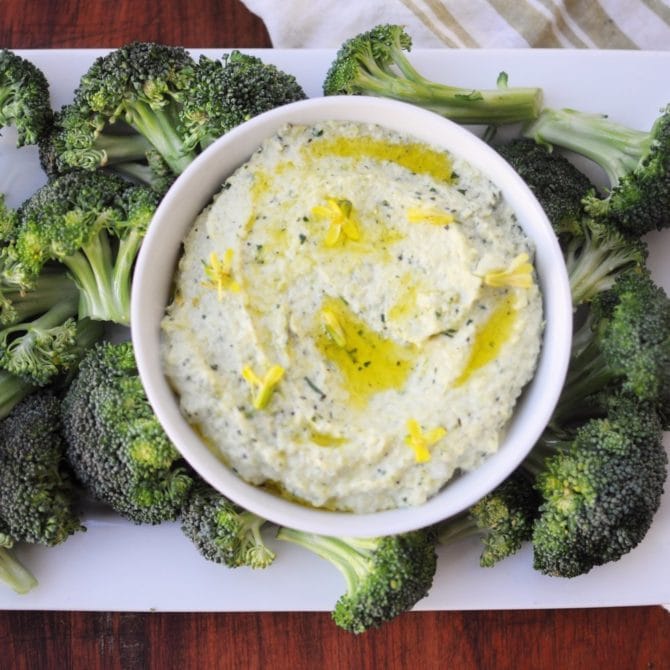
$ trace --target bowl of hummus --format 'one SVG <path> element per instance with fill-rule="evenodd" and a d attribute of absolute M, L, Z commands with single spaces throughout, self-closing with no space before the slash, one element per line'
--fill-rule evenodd
<path fill-rule="evenodd" d="M 462 511 L 497 485 L 518 466 L 544 429 L 559 395 L 570 355 L 572 304 L 561 251 L 543 211 L 527 187 L 501 157 L 471 132 L 430 112 L 390 100 L 350 96 L 303 100 L 254 118 L 215 142 L 179 177 L 158 208 L 138 259 L 132 295 L 132 333 L 140 374 L 152 406 L 171 440 L 203 478 L 239 505 L 278 524 L 323 534 L 368 536 L 396 533 L 422 527 Z"/>

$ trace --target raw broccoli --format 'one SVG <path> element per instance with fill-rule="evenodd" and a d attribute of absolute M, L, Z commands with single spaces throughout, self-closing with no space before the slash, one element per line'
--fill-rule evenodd
<path fill-rule="evenodd" d="M 183 101 L 181 119 L 189 138 L 189 146 L 204 148 L 236 126 L 257 115 L 285 104 L 307 98 L 306 94 L 293 75 L 284 72 L 272 64 L 264 63 L 260 58 L 235 51 L 225 54 L 220 61 L 201 56 L 195 70 L 191 93 Z"/>
<path fill-rule="evenodd" d="M 0 424 L 0 545 L 3 549 L 0 576 L 19 592 L 24 592 L 35 585 L 34 578 L 5 550 L 20 542 L 53 546 L 61 543 L 74 533 L 84 529 L 75 511 L 75 491 L 65 465 L 63 440 L 61 436 L 60 403 L 54 396 L 46 393 L 36 393 L 22 400 Z"/>
<path fill-rule="evenodd" d="M 589 178 L 567 159 L 557 152 L 553 152 L 529 139 L 519 138 L 495 148 L 510 164 L 532 190 L 542 207 L 557 234 L 581 234 L 579 223 L 583 216 L 582 200 L 593 187 Z"/>
<path fill-rule="evenodd" d="M 168 520 L 176 519 L 187 499 L 192 481 L 179 454 L 165 434 L 150 406 L 139 378 L 131 342 L 123 342 L 118 344 L 98 343 L 91 348 L 80 364 L 78 370 L 63 399 L 62 410 L 67 457 L 76 477 L 86 490 L 97 499 L 109 505 L 120 514 L 136 523 L 156 524 Z"/>
<path fill-rule="evenodd" d="M 17 129 L 17 146 L 22 146 L 37 143 L 41 136 L 46 133 L 51 122 L 52 114 L 49 95 L 49 85 L 42 71 L 32 63 L 8 49 L 0 49 L 0 127 L 13 126 Z"/>
<path fill-rule="evenodd" d="M 145 161 L 147 152 L 154 148 L 148 140 L 121 121 L 110 128 L 91 133 L 87 113 L 74 103 L 70 103 L 54 114 L 52 127 L 39 143 L 41 165 L 48 177 L 52 178 L 75 168 L 91 170 L 112 167 L 118 164 L 129 163 L 141 163 Z"/>
<path fill-rule="evenodd" d="M 657 511 L 667 474 L 667 456 L 662 443 L 662 427 L 653 405 L 624 394 L 606 396 L 603 403 L 604 417 L 590 419 L 570 434 L 558 439 L 544 437 L 523 464 L 537 474 L 536 487 L 542 498 L 540 513 L 533 530 L 534 568 L 552 576 L 573 577 L 587 573 L 592 567 L 616 560 L 634 548 L 645 536 Z"/>
<path fill-rule="evenodd" d="M 0 527 L 0 580 L 16 592 L 22 595 L 27 593 L 37 586 L 38 582 L 34 576 L 18 559 L 12 550 L 14 543 Z"/>
<path fill-rule="evenodd" d="M 284 527 L 278 531 L 278 539 L 295 543 L 328 560 L 340 570 L 346 580 L 347 590 L 338 600 L 332 613 L 333 619 L 338 626 L 350 632 L 361 633 L 372 627 L 377 627 L 410 609 L 429 592 L 435 575 L 437 558 L 435 550 L 436 539 L 431 528 L 390 536 L 370 538 L 327 537 Z"/>
<path fill-rule="evenodd" d="M 3 419 L 10 414 L 16 405 L 36 390 L 36 386 L 17 376 L 0 369 L 0 419 Z"/>
<path fill-rule="evenodd" d="M 579 305 L 592 300 L 598 293 L 612 288 L 618 276 L 632 269 L 644 269 L 648 253 L 647 243 L 642 240 L 631 238 L 623 235 L 605 221 L 584 216 L 575 226 L 575 232 L 565 240 L 563 252 L 568 273 L 573 305 Z"/>
<path fill-rule="evenodd" d="M 533 523 L 538 511 L 539 498 L 533 487 L 533 481 L 524 470 L 518 469 L 495 489 L 464 512 L 438 524 L 436 528 L 437 537 L 440 544 L 447 545 L 468 537 L 479 537 L 483 545 L 480 561 L 481 567 L 491 567 L 501 560 L 516 553 L 525 541 L 530 540 L 533 532 Z"/>
<path fill-rule="evenodd" d="M 609 181 L 609 191 L 603 198 L 592 191 L 584 200 L 586 211 L 593 216 L 607 218 L 624 234 L 639 238 L 646 232 L 670 226 L 670 107 L 666 107 L 648 132 L 631 129 L 604 116 L 567 109 L 546 109 L 525 131 L 526 136 L 546 145 L 563 147 L 576 152 L 596 162 L 604 171 Z"/>
<path fill-rule="evenodd" d="M 19 208 L 19 219 L 13 239 L 7 250 L 4 274 L 8 280 L 30 287 L 49 261 L 57 261 L 66 266 L 80 290 L 78 316 L 127 325 L 129 321 L 131 280 L 133 265 L 144 235 L 158 202 L 158 194 L 144 186 L 132 185 L 122 178 L 98 172 L 75 171 L 62 175 L 43 186 Z"/>
<path fill-rule="evenodd" d="M 195 156 L 186 145 L 178 123 L 180 106 L 184 98 L 192 94 L 192 81 L 195 63 L 184 48 L 147 42 L 133 42 L 96 59 L 89 69 L 81 78 L 72 103 L 61 122 L 63 131 L 60 135 L 61 148 L 56 150 L 68 165 L 82 166 L 84 159 L 78 157 L 80 150 L 84 149 L 84 155 L 99 148 L 106 152 L 108 161 L 111 152 L 128 157 L 125 151 L 116 147 L 117 138 L 110 139 L 110 126 L 122 120 L 159 152 L 175 174 L 180 174 Z M 133 143 L 138 138 L 129 138 Z"/>
<path fill-rule="evenodd" d="M 267 547 L 261 535 L 261 529 L 267 520 L 237 506 L 202 480 L 198 480 L 192 488 L 187 501 L 181 512 L 181 529 L 206 559 L 232 567 L 248 566 L 252 568 L 264 568 L 271 564 L 275 557 L 274 552 Z"/>
<path fill-rule="evenodd" d="M 465 124 L 488 124 L 497 125 L 536 118 L 540 111 L 542 100 L 541 88 L 507 88 L 507 76 L 502 72 L 498 79 L 499 88 L 492 90 L 471 89 L 445 85 L 427 79 L 417 72 L 403 52 L 411 50 L 411 38 L 400 25 L 383 24 L 349 39 L 342 44 L 324 80 L 323 89 L 325 95 L 352 94 L 364 94 L 391 98 L 411 103 L 433 111 L 457 122 Z"/>
<path fill-rule="evenodd" d="M 670 300 L 663 289 L 654 283 L 646 270 L 632 270 L 618 276 L 611 289 L 598 294 L 592 301 L 590 311 L 584 323 L 576 332 L 573 339 L 573 353 L 565 385 L 552 419 L 555 425 L 565 426 L 575 418 L 579 419 L 590 411 L 590 398 L 603 391 L 614 391 L 619 388 L 643 401 L 651 402 L 661 414 L 665 424 L 670 404 Z"/>

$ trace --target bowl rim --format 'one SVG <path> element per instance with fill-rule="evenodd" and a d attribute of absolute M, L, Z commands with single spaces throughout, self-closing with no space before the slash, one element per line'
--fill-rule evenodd
<path fill-rule="evenodd" d="M 367 96 L 333 96 L 300 101 L 266 112 L 231 130 L 198 155 L 163 197 L 152 220 L 137 258 L 131 294 L 131 336 L 140 376 L 150 404 L 169 438 L 187 461 L 204 480 L 240 506 L 276 524 L 319 534 L 358 537 L 395 534 L 427 526 L 464 510 L 498 485 L 518 466 L 546 427 L 562 388 L 569 360 L 572 331 L 572 304 L 568 278 L 559 243 L 546 216 L 529 188 L 504 159 L 471 131 L 432 112 L 404 102 Z M 163 372 L 160 357 L 160 327 L 182 241 L 196 217 L 218 191 L 225 178 L 251 156 L 261 141 L 286 124 L 307 124 L 326 120 L 345 120 L 374 123 L 393 129 L 458 154 L 489 177 L 502 191 L 535 247 L 535 265 L 543 300 L 545 326 L 537 370 L 516 405 L 511 425 L 497 452 L 487 457 L 480 466 L 449 481 L 446 486 L 421 505 L 369 513 L 331 511 L 304 506 L 242 481 L 215 456 L 181 414 L 177 400 Z"/>

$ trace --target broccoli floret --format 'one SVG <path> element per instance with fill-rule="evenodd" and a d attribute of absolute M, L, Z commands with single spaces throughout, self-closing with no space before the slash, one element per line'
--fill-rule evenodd
<path fill-rule="evenodd" d="M 542 93 L 539 88 L 508 88 L 506 75 L 499 76 L 499 88 L 492 90 L 470 89 L 440 84 L 427 79 L 417 72 L 403 52 L 411 50 L 411 38 L 400 25 L 383 24 L 345 41 L 340 48 L 325 78 L 323 89 L 325 95 L 352 94 L 364 94 L 391 98 L 411 103 L 433 111 L 455 121 L 465 124 L 501 124 L 537 118 L 541 107 Z"/>
<path fill-rule="evenodd" d="M 277 537 L 301 546 L 330 561 L 344 576 L 348 590 L 338 599 L 332 613 L 333 619 L 338 626 L 350 632 L 361 633 L 372 627 L 377 627 L 410 609 L 429 592 L 435 575 L 437 558 L 435 550 L 436 539 L 432 530 L 426 529 L 390 536 L 370 538 L 327 537 L 284 527 L 279 530 Z"/>
<path fill-rule="evenodd" d="M 50 268 L 37 278 L 33 287 L 28 290 L 17 289 L 5 290 L 0 299 L 0 368 L 24 378 L 28 382 L 41 386 L 51 382 L 55 376 L 74 367 L 81 357 L 79 334 L 85 337 L 85 343 L 101 337 L 102 325 L 91 326 L 88 319 L 79 322 L 76 318 L 79 292 L 75 284 L 64 272 Z M 86 331 L 85 336 L 79 331 Z"/>
<path fill-rule="evenodd" d="M 15 542 L 37 543 L 52 546 L 63 542 L 72 534 L 83 529 L 74 509 L 75 494 L 73 485 L 67 473 L 64 456 L 65 446 L 61 434 L 60 403 L 56 397 L 47 393 L 35 393 L 22 400 L 0 424 L 0 518 L 4 530 L 5 540 L 8 536 Z"/>
<path fill-rule="evenodd" d="M 579 223 L 583 215 L 582 200 L 593 187 L 587 176 L 561 154 L 553 152 L 529 139 L 521 138 L 495 148 L 510 164 L 532 190 L 545 212 L 557 235 L 566 234 L 581 234 Z"/>
<path fill-rule="evenodd" d="M 49 94 L 49 85 L 42 71 L 29 61 L 7 49 L 0 49 L 0 127 L 13 126 L 17 129 L 17 146 L 22 146 L 37 143 L 41 136 L 47 132 L 52 118 Z"/>
<path fill-rule="evenodd" d="M 533 530 L 534 568 L 547 575 L 573 577 L 589 572 L 593 567 L 618 559 L 639 544 L 646 534 L 657 511 L 667 474 L 667 456 L 662 443 L 662 427 L 654 407 L 631 396 L 620 394 L 610 396 L 604 404 L 604 417 L 591 419 L 563 439 L 542 439 L 523 464 L 537 474 L 536 487 L 542 498 L 540 513 Z"/>
<path fill-rule="evenodd" d="M 264 568 L 271 564 L 275 557 L 274 552 L 266 546 L 261 535 L 261 528 L 266 524 L 266 520 L 236 505 L 200 479 L 193 487 L 181 514 L 181 530 L 194 544 L 198 550 L 206 559 L 232 567 L 248 566 L 252 568 Z"/>
<path fill-rule="evenodd" d="M 584 198 L 584 204 L 588 213 L 596 217 L 604 217 L 613 223 L 623 234 L 638 238 L 647 232 L 670 225 L 670 107 L 666 107 L 648 132 L 631 129 L 604 116 L 567 109 L 546 109 L 525 131 L 526 136 L 546 145 L 563 147 L 576 152 L 596 162 L 604 171 L 609 181 L 609 191 L 603 198 L 592 192 Z"/>
<path fill-rule="evenodd" d="M 190 95 L 195 62 L 184 48 L 147 42 L 133 42 L 96 59 L 80 81 L 70 108 L 72 122 L 59 137 L 63 147 L 58 152 L 63 161 L 72 165 L 71 160 L 81 166 L 80 159 L 76 157 L 81 149 L 97 149 L 109 131 L 109 126 L 122 121 L 143 137 L 159 152 L 175 174 L 181 173 L 194 157 L 194 153 L 187 147 L 179 128 L 179 110 L 184 97 Z M 105 146 L 108 161 L 111 147 Z M 76 127 L 76 119 L 81 119 L 81 127 Z"/>
<path fill-rule="evenodd" d="M 293 75 L 284 72 L 272 64 L 264 63 L 260 58 L 235 51 L 225 54 L 220 61 L 201 56 L 195 70 L 191 93 L 183 101 L 181 120 L 192 145 L 204 148 L 236 126 L 253 117 L 282 105 L 307 98 L 306 94 Z"/>
<path fill-rule="evenodd" d="M 592 301 L 590 311 L 584 323 L 573 338 L 573 353 L 565 385 L 552 419 L 555 425 L 567 425 L 576 417 L 580 418 L 590 411 L 590 398 L 601 392 L 620 388 L 642 400 L 651 402 L 662 415 L 666 415 L 670 397 L 670 300 L 663 289 L 655 284 L 646 271 L 632 270 L 618 276 L 611 289 L 598 294 Z"/>
<path fill-rule="evenodd" d="M 158 195 L 148 187 L 132 185 L 122 178 L 98 172 L 75 171 L 65 174 L 51 181 L 41 188 L 20 207 L 16 232 L 6 254 L 10 259 L 5 268 L 5 274 L 10 279 L 29 286 L 39 276 L 48 261 L 57 261 L 66 266 L 80 290 L 79 316 L 129 325 L 131 275 L 135 259 L 147 228 L 158 202 Z"/>
<path fill-rule="evenodd" d="M 612 288 L 618 276 L 632 269 L 640 270 L 645 267 L 648 251 L 646 243 L 640 239 L 632 239 L 621 234 L 604 220 L 583 217 L 576 226 L 575 232 L 564 244 L 564 257 L 568 273 L 573 304 L 575 306 L 592 300 L 598 293 Z"/>
<path fill-rule="evenodd" d="M 147 152 L 154 148 L 147 139 L 122 122 L 118 122 L 109 129 L 105 128 L 91 132 L 87 114 L 75 102 L 62 107 L 55 115 L 50 132 L 43 137 L 39 144 L 41 166 L 47 175 L 52 178 L 76 168 L 90 170 L 115 166 L 120 163 L 135 162 L 144 162 Z"/>
<path fill-rule="evenodd" d="M 491 567 L 501 560 L 518 552 L 524 542 L 530 540 L 533 532 L 533 523 L 538 511 L 539 498 L 533 486 L 533 480 L 525 471 L 518 469 L 495 489 L 464 512 L 438 524 L 436 530 L 438 541 L 443 545 L 448 545 L 467 537 L 479 537 L 483 545 L 480 561 L 481 567 Z"/>
<path fill-rule="evenodd" d="M 136 523 L 156 524 L 168 520 L 176 519 L 187 498 L 192 481 L 179 454 L 162 429 L 149 404 L 138 374 L 131 342 L 123 342 L 118 344 L 98 343 L 88 351 L 64 397 L 62 407 L 66 454 L 76 477 L 91 495 L 110 506 L 120 514 Z"/>

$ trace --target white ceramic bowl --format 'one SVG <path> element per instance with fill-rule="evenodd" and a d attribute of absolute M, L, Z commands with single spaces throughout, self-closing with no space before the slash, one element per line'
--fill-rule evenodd
<path fill-rule="evenodd" d="M 469 131 L 437 115 L 414 106 L 385 99 L 349 96 L 320 98 L 294 103 L 258 116 L 231 131 L 198 156 L 173 185 L 158 208 L 139 255 L 133 283 L 131 329 L 138 366 L 150 403 L 171 440 L 197 472 L 218 490 L 243 507 L 278 524 L 316 533 L 344 536 L 372 536 L 397 533 L 423 527 L 464 510 L 506 478 L 524 458 L 547 424 L 560 392 L 568 363 L 572 326 L 572 308 L 568 281 L 560 248 L 541 207 L 521 179 L 498 154 Z M 163 373 L 160 357 L 160 324 L 168 299 L 182 241 L 196 217 L 219 189 L 224 179 L 249 158 L 259 144 L 286 123 L 312 123 L 329 119 L 377 123 L 444 148 L 465 158 L 498 185 L 536 249 L 535 264 L 543 296 L 546 324 L 541 354 L 535 376 L 522 395 L 500 449 L 475 470 L 454 478 L 438 493 L 421 506 L 364 514 L 325 511 L 299 505 L 240 480 L 209 450 L 179 412 L 178 402 Z"/>

